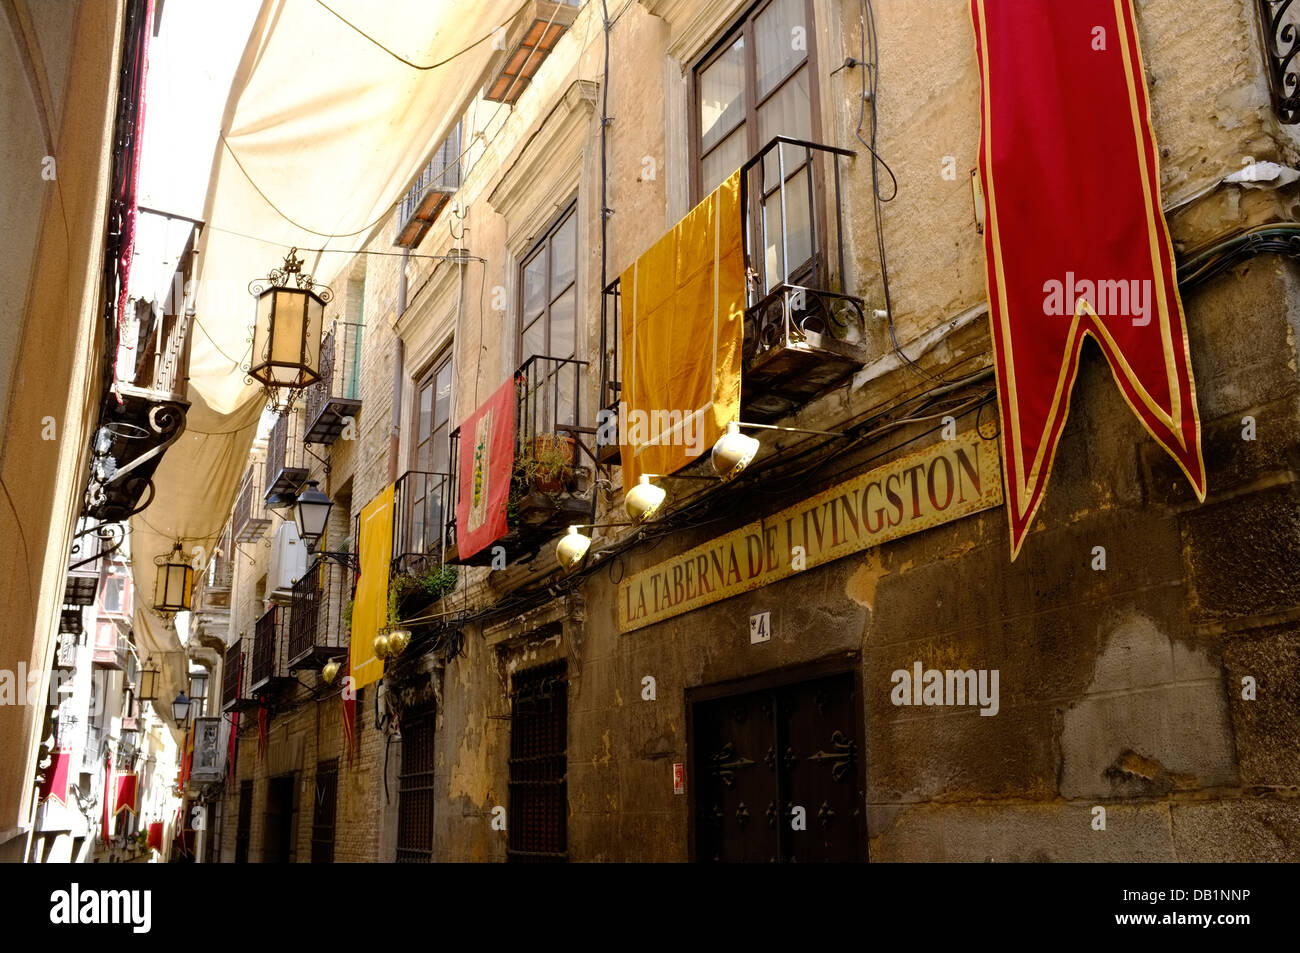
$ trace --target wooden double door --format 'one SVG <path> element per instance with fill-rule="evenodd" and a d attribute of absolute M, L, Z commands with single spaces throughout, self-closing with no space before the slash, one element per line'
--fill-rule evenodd
<path fill-rule="evenodd" d="M 694 859 L 701 862 L 851 862 L 866 859 L 861 730 L 862 717 L 856 669 L 789 681 L 775 676 L 721 695 L 718 689 L 698 689 L 691 692 Z"/>

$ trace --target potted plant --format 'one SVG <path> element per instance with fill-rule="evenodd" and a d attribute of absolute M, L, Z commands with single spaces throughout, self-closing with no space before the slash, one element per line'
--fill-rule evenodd
<path fill-rule="evenodd" d="M 573 436 L 547 433 L 534 435 L 532 442 L 532 451 L 523 462 L 533 488 L 545 493 L 558 493 L 567 489 L 570 482 L 574 457 L 574 441 Z"/>

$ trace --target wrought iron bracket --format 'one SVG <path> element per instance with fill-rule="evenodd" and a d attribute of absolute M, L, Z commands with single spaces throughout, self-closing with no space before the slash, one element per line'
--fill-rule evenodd
<path fill-rule="evenodd" d="M 1300 123 L 1300 74 L 1294 60 L 1300 51 L 1300 18 L 1290 9 L 1294 0 L 1256 0 L 1258 22 L 1272 104 L 1281 123 L 1288 125 Z"/>

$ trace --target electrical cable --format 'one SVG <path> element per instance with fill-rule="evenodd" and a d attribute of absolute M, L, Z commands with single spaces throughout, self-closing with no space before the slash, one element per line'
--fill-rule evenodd
<path fill-rule="evenodd" d="M 440 61 L 425 65 L 415 63 L 400 55 L 366 32 L 326 4 L 323 0 L 316 0 L 319 5 L 361 36 L 392 57 L 410 68 L 421 71 L 433 70 L 450 63 L 497 35 L 499 31 L 511 25 L 530 6 L 531 0 L 525 0 L 507 20 L 484 36 Z"/>

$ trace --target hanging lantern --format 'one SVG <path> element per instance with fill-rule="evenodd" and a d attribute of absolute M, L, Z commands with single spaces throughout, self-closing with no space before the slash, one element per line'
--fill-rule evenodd
<path fill-rule="evenodd" d="M 172 713 L 175 724 L 182 727 L 187 725 L 192 703 L 190 698 L 182 690 L 172 702 Z"/>
<path fill-rule="evenodd" d="M 314 552 L 317 544 L 324 534 L 333 504 L 329 497 L 319 490 L 317 481 L 310 480 L 303 491 L 298 495 L 293 509 L 294 519 L 299 536 L 305 543 L 309 552 Z"/>
<path fill-rule="evenodd" d="M 178 540 L 170 554 L 162 555 L 155 558 L 155 564 L 158 568 L 155 584 L 153 608 L 159 613 L 170 614 L 190 610 L 194 584 L 194 569 L 183 553 L 181 544 Z"/>
<path fill-rule="evenodd" d="M 161 670 L 150 658 L 141 673 L 139 700 L 144 701 L 156 702 L 158 689 L 160 682 Z"/>
<path fill-rule="evenodd" d="M 333 296 L 328 287 L 315 283 L 312 276 L 301 271 L 302 261 L 293 247 L 286 256 L 282 267 L 273 269 L 265 279 L 255 279 L 249 286 L 249 292 L 257 298 L 251 363 L 248 369 L 249 376 L 273 393 L 280 387 L 291 394 L 321 379 L 319 365 L 324 306 Z"/>

